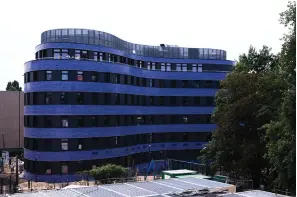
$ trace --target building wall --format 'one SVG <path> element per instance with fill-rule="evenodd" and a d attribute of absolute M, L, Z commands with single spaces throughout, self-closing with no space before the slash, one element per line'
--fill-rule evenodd
<path fill-rule="evenodd" d="M 2 133 L 4 133 L 5 148 L 10 149 L 19 148 L 23 148 L 24 134 L 23 136 L 24 130 L 24 106 L 24 94 L 23 92 L 11 91 L 0 91 L 0 149 L 3 149 L 3 146 Z"/>
<path fill-rule="evenodd" d="M 226 60 L 226 52 L 222 50 L 169 47 L 164 51 L 162 47 L 139 45 L 125 42 L 109 34 L 87 30 L 64 30 L 49 31 L 42 34 L 42 43 L 36 47 L 36 60 L 25 62 L 25 105 L 24 109 L 25 117 L 25 145 L 24 153 L 25 161 L 25 177 L 30 180 L 63 182 L 77 179 L 76 172 L 88 169 L 108 163 L 113 163 L 128 166 L 166 158 L 189 160 L 196 159 L 200 151 L 208 141 L 215 127 L 211 120 L 211 115 L 214 108 L 214 98 L 216 91 L 220 88 L 219 81 L 224 79 L 228 71 L 232 70 L 233 62 Z"/>

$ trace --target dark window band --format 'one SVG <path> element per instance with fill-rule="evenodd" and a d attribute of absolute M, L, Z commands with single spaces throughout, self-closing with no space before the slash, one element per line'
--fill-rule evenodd
<path fill-rule="evenodd" d="M 210 124 L 212 123 L 210 114 L 200 114 L 198 115 L 98 115 L 76 116 L 73 115 L 69 116 L 61 116 L 57 115 L 53 116 L 24 116 L 24 123 L 25 127 L 40 128 L 71 128 L 94 127 L 103 127 L 126 126 L 148 125 L 177 124 Z"/>
<path fill-rule="evenodd" d="M 41 70 L 39 71 L 34 71 L 25 73 L 24 77 L 25 83 L 39 81 L 71 81 L 92 82 L 111 83 L 118 84 L 131 85 L 144 87 L 163 88 L 213 88 L 217 89 L 221 87 L 219 81 L 211 80 L 174 80 L 156 79 L 142 78 L 128 75 L 111 73 L 87 71 L 83 71 L 65 70 L 62 71 L 58 70 Z"/>
<path fill-rule="evenodd" d="M 26 149 L 38 151 L 49 151 L 53 152 L 68 151 L 77 151 L 96 150 L 117 148 L 124 147 L 134 146 L 140 144 L 164 143 L 173 142 L 205 142 L 209 141 L 211 136 L 211 132 L 166 132 L 162 133 L 152 133 L 132 135 L 120 136 L 101 137 L 83 138 L 59 139 L 30 138 L 24 137 L 24 146 Z"/>
<path fill-rule="evenodd" d="M 94 61 L 118 63 L 149 70 L 170 71 L 180 71 L 185 72 L 183 71 L 198 72 L 224 72 L 232 70 L 233 66 L 231 65 L 206 64 L 188 63 L 187 64 L 183 63 L 183 64 L 167 62 L 155 62 L 132 59 L 122 56 L 104 52 L 100 51 L 93 51 L 81 49 L 66 49 L 56 48 L 54 49 L 50 48 L 38 51 L 37 51 L 35 55 L 35 59 L 57 59 L 61 60 L 65 59 Z"/>
<path fill-rule="evenodd" d="M 215 106 L 214 97 L 200 96 L 146 96 L 142 95 L 120 94 L 114 93 L 80 92 L 33 92 L 29 93 L 24 93 L 24 104 L 27 105 L 117 105 L 142 106 Z"/>

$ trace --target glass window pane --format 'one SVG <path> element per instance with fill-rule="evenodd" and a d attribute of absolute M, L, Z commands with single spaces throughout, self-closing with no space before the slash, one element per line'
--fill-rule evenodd
<path fill-rule="evenodd" d="M 61 78 L 63 81 L 68 80 L 68 71 L 62 71 L 62 78 Z"/>
<path fill-rule="evenodd" d="M 62 127 L 68 127 L 68 119 L 64 118 L 62 118 L 61 123 L 62 123 Z"/>
<path fill-rule="evenodd" d="M 77 71 L 77 80 L 79 81 L 83 81 L 83 72 L 81 71 Z"/>
<path fill-rule="evenodd" d="M 48 81 L 52 80 L 52 71 L 46 71 L 46 80 Z"/>
<path fill-rule="evenodd" d="M 181 71 L 181 64 L 176 64 L 176 71 Z"/>

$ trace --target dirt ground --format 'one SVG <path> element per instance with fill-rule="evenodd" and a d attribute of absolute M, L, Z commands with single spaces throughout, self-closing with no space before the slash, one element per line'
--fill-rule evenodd
<path fill-rule="evenodd" d="M 42 182 L 31 182 L 32 185 L 30 189 L 29 186 L 28 181 L 22 178 L 21 179 L 22 175 L 21 173 L 19 176 L 19 187 L 23 192 L 34 191 L 39 190 L 43 190 L 60 189 L 65 187 L 68 185 L 74 185 L 87 186 L 91 186 L 95 185 L 95 181 L 91 181 L 87 182 L 88 181 L 71 182 L 67 184 L 65 183 L 56 183 L 54 184 Z M 1 174 L 5 176 L 5 175 L 9 176 L 13 174 L 10 174 L 12 173 L 9 165 L 5 163 L 3 172 Z M 138 176 L 137 179 L 139 181 L 144 181 L 144 176 Z M 154 177 L 152 176 L 148 176 L 146 181 L 150 181 L 154 179 Z M 13 173 L 17 172 L 16 171 L 15 167 Z M 12 175 L 16 176 L 15 175 L 15 174 Z"/>
<path fill-rule="evenodd" d="M 85 181 L 75 182 L 71 182 L 67 184 L 65 183 L 58 183 L 54 184 L 41 182 L 32 182 L 32 190 L 28 188 L 28 181 L 27 181 L 23 179 L 22 181 L 23 182 L 19 184 L 20 189 L 24 192 L 33 191 L 39 190 L 43 190 L 60 189 L 65 187 L 68 185 L 72 185 L 89 186 L 87 185 L 91 186 L 95 185 L 95 182 L 93 181 L 88 181 L 90 182 Z M 147 181 L 151 181 L 155 178 L 152 176 L 148 176 L 147 179 Z M 144 176 L 138 176 L 139 181 L 144 181 Z"/>

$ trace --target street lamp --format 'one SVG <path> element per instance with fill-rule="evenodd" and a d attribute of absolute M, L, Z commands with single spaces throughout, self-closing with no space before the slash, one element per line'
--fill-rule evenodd
<path fill-rule="evenodd" d="M 148 146 L 149 150 L 149 163 L 151 159 L 151 145 Z"/>

